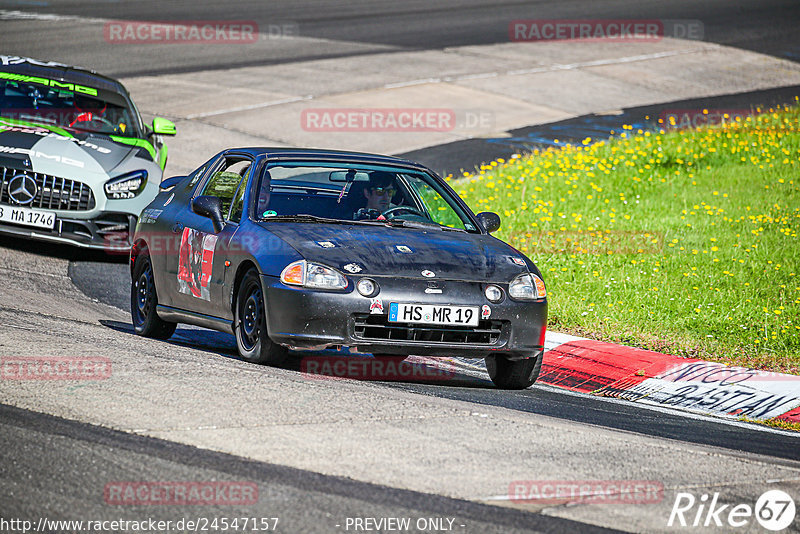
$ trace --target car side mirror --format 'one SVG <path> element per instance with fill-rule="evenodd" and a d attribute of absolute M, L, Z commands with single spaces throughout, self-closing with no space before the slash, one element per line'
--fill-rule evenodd
<path fill-rule="evenodd" d="M 152 130 L 154 134 L 159 135 L 167 135 L 172 136 L 176 135 L 176 128 L 175 124 L 171 121 L 167 119 L 160 117 L 154 117 L 152 125 Z"/>
<path fill-rule="evenodd" d="M 224 223 L 222 212 L 222 201 L 218 197 L 203 195 L 193 198 L 191 202 L 192 211 L 197 214 L 211 219 L 214 227 L 214 233 L 218 233 L 222 230 Z"/>
<path fill-rule="evenodd" d="M 495 213 L 491 212 L 482 212 L 475 215 L 480 223 L 489 234 L 499 229 L 501 225 L 501 220 L 499 215 Z"/>
<path fill-rule="evenodd" d="M 175 176 L 162 180 L 160 184 L 160 190 L 166 190 L 172 188 L 185 178 L 187 176 Z"/>

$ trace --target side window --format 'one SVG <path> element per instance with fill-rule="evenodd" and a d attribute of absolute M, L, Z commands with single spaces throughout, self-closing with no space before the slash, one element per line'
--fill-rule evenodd
<path fill-rule="evenodd" d="M 249 164 L 240 171 L 243 178 L 234 198 L 231 213 L 229 219 L 234 222 L 239 222 L 243 214 L 244 204 L 244 194 L 248 187 L 249 182 L 252 178 L 253 174 L 253 166 Z"/>
<path fill-rule="evenodd" d="M 416 177 L 409 177 L 408 182 L 418 197 L 429 217 L 435 222 L 441 225 L 455 228 L 464 229 L 465 227 L 463 219 L 443 197 L 431 185 Z"/>
<path fill-rule="evenodd" d="M 227 216 L 238 188 L 243 176 L 249 168 L 251 162 L 249 159 L 233 158 L 226 158 L 225 162 L 211 175 L 200 194 L 218 197 L 222 202 L 222 212 L 224 216 Z"/>

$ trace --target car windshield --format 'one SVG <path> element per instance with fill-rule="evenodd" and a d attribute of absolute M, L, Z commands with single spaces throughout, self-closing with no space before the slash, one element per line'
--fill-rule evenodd
<path fill-rule="evenodd" d="M 255 211 L 259 219 L 280 221 L 291 220 L 313 221 L 314 217 L 343 222 L 359 222 L 365 224 L 395 224 L 399 226 L 429 226 L 473 232 L 478 231 L 465 211 L 437 178 L 427 173 L 407 169 L 384 166 L 316 162 L 302 163 L 279 162 L 270 165 L 263 174 L 258 187 Z"/>
<path fill-rule="evenodd" d="M 0 117 L 16 124 L 25 125 L 33 124 L 48 127 L 56 127 L 109 135 L 113 134 L 129 137 L 141 137 L 135 112 L 131 110 L 124 96 L 114 92 L 88 88 L 92 94 L 70 90 L 73 84 L 63 83 L 52 87 L 46 84 L 49 80 L 40 77 L 30 82 L 31 76 L 27 81 L 0 79 Z M 22 76 L 9 73 L 0 72 L 0 76 L 4 75 L 8 78 Z"/>

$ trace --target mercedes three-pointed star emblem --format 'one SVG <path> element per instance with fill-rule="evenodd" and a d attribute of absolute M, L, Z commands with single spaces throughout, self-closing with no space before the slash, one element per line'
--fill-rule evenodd
<path fill-rule="evenodd" d="M 38 191 L 38 187 L 34 179 L 26 174 L 19 174 L 13 177 L 12 177 L 8 184 L 8 193 L 11 200 L 20 205 L 28 205 L 34 200 Z"/>

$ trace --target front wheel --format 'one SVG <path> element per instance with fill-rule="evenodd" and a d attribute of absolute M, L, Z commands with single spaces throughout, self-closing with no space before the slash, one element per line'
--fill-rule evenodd
<path fill-rule="evenodd" d="M 542 363 L 544 350 L 535 357 L 519 360 L 510 360 L 501 356 L 490 356 L 485 359 L 487 370 L 493 383 L 500 389 L 507 389 L 516 390 L 528 388 L 535 382 L 539 375 Z"/>
<path fill-rule="evenodd" d="M 266 315 L 264 305 L 263 291 L 258 273 L 255 269 L 251 269 L 244 276 L 238 290 L 235 308 L 234 328 L 238 352 L 242 359 L 255 363 L 279 366 L 285 363 L 288 358 L 288 350 L 272 341 L 268 336 L 266 325 Z"/>
<path fill-rule="evenodd" d="M 135 259 L 131 288 L 131 309 L 132 321 L 135 332 L 139 335 L 159 339 L 168 339 L 175 331 L 177 324 L 173 322 L 168 322 L 161 319 L 156 312 L 158 300 L 153 275 L 152 264 L 148 254 L 144 251 Z"/>

